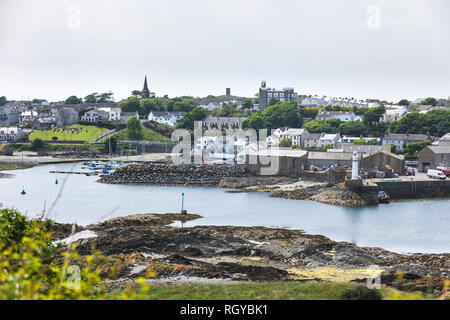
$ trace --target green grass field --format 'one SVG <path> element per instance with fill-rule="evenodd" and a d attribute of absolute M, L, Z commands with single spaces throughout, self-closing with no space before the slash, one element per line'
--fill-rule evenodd
<path fill-rule="evenodd" d="M 238 284 L 234 284 L 212 285 L 208 284 L 170 285 L 150 285 L 149 290 L 144 294 L 136 297 L 140 299 L 159 300 L 343 300 L 342 294 L 349 289 L 354 288 L 358 285 L 354 283 L 324 282 L 309 281 L 307 282 L 296 282 L 291 282 L 252 283 Z M 432 299 L 432 297 L 426 296 L 421 293 L 406 293 L 390 288 L 382 287 L 380 291 L 382 299 L 391 300 L 411 300 Z"/>
<path fill-rule="evenodd" d="M 142 134 L 143 132 L 143 136 L 142 140 L 155 141 L 155 140 L 160 141 L 169 141 L 169 139 L 165 137 L 160 134 L 148 129 L 144 127 L 143 126 Z M 134 140 L 130 138 L 128 133 L 128 129 L 114 135 L 118 140 Z"/>
<path fill-rule="evenodd" d="M 32 140 L 38 138 L 45 140 L 51 141 L 53 137 L 57 137 L 59 139 L 56 141 L 89 141 L 100 135 L 109 131 L 108 129 L 95 126 L 79 125 L 73 125 L 64 128 L 67 130 L 63 130 L 63 128 L 56 128 L 52 130 L 34 130 L 30 135 L 29 139 Z"/>

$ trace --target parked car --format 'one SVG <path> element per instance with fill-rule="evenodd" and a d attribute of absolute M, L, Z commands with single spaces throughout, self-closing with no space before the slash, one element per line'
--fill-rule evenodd
<path fill-rule="evenodd" d="M 429 169 L 427 172 L 427 176 L 430 178 L 440 179 L 444 180 L 446 179 L 446 175 L 441 171 L 432 169 Z"/>

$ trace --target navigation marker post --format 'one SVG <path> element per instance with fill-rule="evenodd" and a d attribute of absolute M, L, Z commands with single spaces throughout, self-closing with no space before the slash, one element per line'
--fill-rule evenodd
<path fill-rule="evenodd" d="M 181 214 L 187 214 L 187 210 L 184 210 L 184 191 L 182 194 L 182 205 Z"/>

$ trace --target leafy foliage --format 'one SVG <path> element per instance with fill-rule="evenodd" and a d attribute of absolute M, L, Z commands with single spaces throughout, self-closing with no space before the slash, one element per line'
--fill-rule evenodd
<path fill-rule="evenodd" d="M 430 105 L 434 106 L 437 105 L 438 101 L 438 100 L 432 97 L 429 97 L 420 102 L 421 105 Z"/>
<path fill-rule="evenodd" d="M 442 136 L 446 134 L 449 130 L 450 126 L 450 111 L 446 110 L 431 110 L 425 114 L 415 113 L 409 113 L 404 117 L 397 121 L 392 122 L 389 127 L 389 131 L 393 133 L 404 133 L 406 132 L 414 134 L 429 134 L 433 136 Z"/>
<path fill-rule="evenodd" d="M 133 140 L 138 140 L 142 139 L 143 135 L 142 134 L 143 128 L 140 121 L 137 117 L 130 117 L 127 121 L 126 123 L 129 137 Z"/>
<path fill-rule="evenodd" d="M 365 135 L 366 131 L 366 127 L 362 121 L 346 121 L 348 122 L 344 122 L 339 125 L 339 130 L 342 135 L 360 136 Z"/>
<path fill-rule="evenodd" d="M 279 102 L 263 110 L 257 111 L 250 116 L 244 121 L 243 125 L 245 129 L 250 128 L 257 130 L 264 128 L 265 129 L 274 129 L 285 126 L 296 128 L 300 128 L 303 123 L 303 119 L 297 107 L 295 102 Z"/>
<path fill-rule="evenodd" d="M 292 140 L 289 138 L 285 138 L 281 140 L 279 144 L 279 147 L 292 147 Z"/>
<path fill-rule="evenodd" d="M 408 143 L 404 149 L 405 155 L 411 157 L 416 157 L 419 151 L 424 148 L 424 147 L 432 144 L 431 141 L 427 140 L 424 140 L 424 141 L 409 143 Z"/>
<path fill-rule="evenodd" d="M 83 99 L 81 98 L 79 98 L 75 96 L 71 96 L 69 97 L 65 100 L 65 104 L 81 104 L 83 103 Z"/>
<path fill-rule="evenodd" d="M 205 118 L 208 114 L 208 110 L 204 108 L 200 107 L 195 107 L 193 110 L 185 114 L 183 118 L 181 119 L 177 125 L 177 128 L 182 128 L 190 130 L 194 130 L 194 121 L 200 121 Z"/>
<path fill-rule="evenodd" d="M 6 97 L 4 96 L 0 96 L 0 106 L 1 106 L 5 105 L 8 101 Z"/>

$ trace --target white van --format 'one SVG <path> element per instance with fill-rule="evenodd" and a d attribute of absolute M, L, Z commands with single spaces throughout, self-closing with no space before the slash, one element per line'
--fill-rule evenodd
<path fill-rule="evenodd" d="M 427 175 L 429 178 L 433 178 L 445 180 L 446 178 L 446 176 L 442 171 L 430 169 L 427 171 Z"/>

